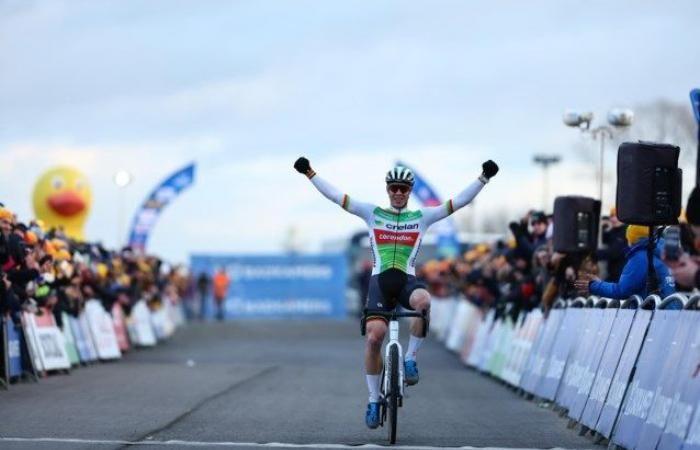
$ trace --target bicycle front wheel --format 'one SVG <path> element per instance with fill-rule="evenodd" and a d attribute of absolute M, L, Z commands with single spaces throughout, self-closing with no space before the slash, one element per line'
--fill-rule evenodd
<path fill-rule="evenodd" d="M 400 392 L 399 385 L 399 363 L 398 348 L 394 345 L 392 345 L 389 350 L 389 394 L 386 400 L 387 404 L 389 425 L 388 430 L 390 444 L 395 444 L 397 432 L 397 417 Z"/>

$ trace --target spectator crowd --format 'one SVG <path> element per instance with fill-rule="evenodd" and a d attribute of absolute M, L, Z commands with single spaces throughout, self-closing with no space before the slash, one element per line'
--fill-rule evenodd
<path fill-rule="evenodd" d="M 530 211 L 522 218 L 509 224 L 511 239 L 473 245 L 459 258 L 427 261 L 418 268 L 418 275 L 427 285 L 430 292 L 438 298 L 460 294 L 482 308 L 495 308 L 500 314 L 509 313 L 516 317 L 521 312 L 540 307 L 546 312 L 552 307 L 556 299 L 592 294 L 601 296 L 625 299 L 635 294 L 647 296 L 647 256 L 648 228 L 635 225 L 626 225 L 619 221 L 614 209 L 601 219 L 602 246 L 594 252 L 564 254 L 553 251 L 553 217 L 540 211 Z M 655 270 L 659 284 L 659 294 L 663 297 L 675 291 L 689 292 L 700 288 L 700 190 L 694 188 L 678 227 L 661 235 L 654 256 Z"/>
<path fill-rule="evenodd" d="M 86 301 L 93 299 L 100 300 L 107 311 L 111 311 L 114 304 L 119 303 L 127 315 L 138 300 L 145 300 L 151 309 L 158 309 L 164 300 L 177 304 L 182 297 L 189 294 L 191 281 L 185 267 L 170 266 L 154 256 L 137 253 L 128 247 L 118 250 L 107 250 L 100 243 L 78 242 L 68 238 L 61 229 L 47 229 L 38 219 L 22 223 L 10 209 L 0 204 L 0 314 L 9 316 L 16 325 L 20 325 L 20 312 L 30 311 L 38 315 L 48 312 L 53 315 L 58 326 L 62 326 L 63 312 L 76 317 L 82 312 Z"/>

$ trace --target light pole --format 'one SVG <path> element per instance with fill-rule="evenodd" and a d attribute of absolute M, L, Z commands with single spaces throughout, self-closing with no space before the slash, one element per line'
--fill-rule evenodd
<path fill-rule="evenodd" d="M 133 178 L 132 174 L 125 170 L 119 170 L 114 175 L 113 180 L 117 187 L 119 192 L 117 226 L 117 237 L 116 244 L 117 248 L 121 247 L 124 241 L 124 234 L 125 194 L 125 188 L 132 182 Z"/>
<path fill-rule="evenodd" d="M 543 195 L 542 199 L 543 211 L 546 213 L 548 209 L 549 201 L 549 177 L 548 172 L 549 166 L 559 163 L 561 161 L 561 157 L 557 155 L 536 154 L 533 158 L 533 162 L 538 165 L 541 165 L 543 170 Z"/>
<path fill-rule="evenodd" d="M 593 139 L 600 141 L 600 148 L 599 165 L 597 175 L 597 182 L 599 187 L 598 198 L 603 203 L 604 162 L 605 138 L 612 139 L 614 127 L 620 129 L 631 125 L 634 115 L 630 109 L 614 108 L 608 112 L 607 119 L 610 126 L 602 125 L 595 128 L 590 128 L 593 117 L 593 112 L 581 113 L 570 110 L 565 111 L 563 118 L 564 123 L 568 126 L 577 128 L 584 132 L 590 133 Z"/>

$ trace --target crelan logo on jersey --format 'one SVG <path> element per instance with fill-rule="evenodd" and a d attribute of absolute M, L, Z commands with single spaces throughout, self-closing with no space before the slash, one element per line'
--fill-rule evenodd
<path fill-rule="evenodd" d="M 414 230 L 418 229 L 420 224 L 416 223 L 412 224 L 398 225 L 398 226 L 387 222 L 386 227 L 387 229 L 395 231 Z"/>

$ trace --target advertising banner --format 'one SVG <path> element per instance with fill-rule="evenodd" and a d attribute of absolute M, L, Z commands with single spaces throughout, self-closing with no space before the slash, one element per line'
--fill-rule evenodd
<path fill-rule="evenodd" d="M 347 277 L 345 256 L 341 254 L 325 254 L 323 255 L 275 255 L 271 256 L 219 255 L 192 255 L 190 266 L 193 274 L 207 273 L 210 277 L 223 266 L 231 281 L 224 302 L 226 317 L 231 319 L 248 318 L 346 318 L 346 306 L 345 293 Z M 211 318 L 213 314 L 212 300 L 209 299 L 206 315 Z"/>
<path fill-rule="evenodd" d="M 130 318 L 128 322 L 131 335 L 135 344 L 142 346 L 155 346 L 157 341 L 152 325 L 152 324 L 150 311 L 144 300 L 141 300 L 136 303 L 132 309 Z"/>
<path fill-rule="evenodd" d="M 78 319 L 71 316 L 69 316 L 69 323 L 75 342 L 80 360 L 84 363 L 90 362 L 95 360 L 90 352 L 89 345 L 84 335 L 83 330 Z"/>
<path fill-rule="evenodd" d="M 547 359 L 543 366 L 543 372 L 536 387 L 535 393 L 540 397 L 550 401 L 554 400 L 562 377 L 564 372 L 570 349 L 575 341 L 579 327 L 582 323 L 583 310 L 579 308 L 553 309 L 550 313 L 550 320 L 558 316 L 559 325 L 557 334 L 548 352 Z"/>
<path fill-rule="evenodd" d="M 52 313 L 47 310 L 43 310 L 41 317 L 30 313 L 24 313 L 27 325 L 33 337 L 35 352 L 41 362 L 42 370 L 49 370 L 70 369 L 70 362 L 66 352 L 65 343 L 63 335 L 56 325 Z"/>
<path fill-rule="evenodd" d="M 680 318 L 681 311 L 656 310 L 652 319 L 647 336 L 643 344 L 636 366 L 633 379 L 629 387 L 611 442 L 627 448 L 635 448 L 644 424 L 650 411 L 668 353 L 668 345 L 672 340 Z"/>
<path fill-rule="evenodd" d="M 76 341 L 71 330 L 69 319 L 69 315 L 64 311 L 62 314 L 62 326 L 61 330 L 64 336 L 66 345 L 66 352 L 72 365 L 74 366 L 79 364 L 80 360 L 76 344 Z"/>
<path fill-rule="evenodd" d="M 682 362 L 683 357 L 687 351 L 688 339 L 690 331 L 690 326 L 695 324 L 691 322 L 692 318 L 685 310 L 678 319 L 671 332 L 671 339 L 665 342 L 664 349 L 666 356 L 666 361 L 664 365 L 655 367 L 656 371 L 661 371 L 656 388 L 656 392 L 645 423 L 642 428 L 637 444 L 637 449 L 654 450 L 663 431 L 675 397 L 678 393 L 681 377 L 678 369 Z"/>
<path fill-rule="evenodd" d="M 615 318 L 605 350 L 601 359 L 600 367 L 594 381 L 588 401 L 580 420 L 582 424 L 593 429 L 596 425 L 609 391 L 612 380 L 615 373 L 633 321 L 636 311 L 631 309 L 620 309 Z"/>
<path fill-rule="evenodd" d="M 575 396 L 578 391 L 578 385 L 582 375 L 583 369 L 583 359 L 590 350 L 593 342 L 593 338 L 596 334 L 600 324 L 595 315 L 596 311 L 601 311 L 596 309 L 586 308 L 581 310 L 583 315 L 581 328 L 576 334 L 575 340 L 563 374 L 562 380 L 556 396 L 556 403 L 567 410 L 572 407 Z"/>
<path fill-rule="evenodd" d="M 100 301 L 93 299 L 87 301 L 85 305 L 85 314 L 87 318 L 92 338 L 99 358 L 104 360 L 121 358 L 121 353 L 118 344 L 111 316 L 105 311 Z"/>
<path fill-rule="evenodd" d="M 130 345 L 127 333 L 126 320 L 122 307 L 119 303 L 115 302 L 112 307 L 111 314 L 115 332 L 118 344 L 120 351 L 124 352 L 129 349 Z"/>
<path fill-rule="evenodd" d="M 21 348 L 21 336 L 20 331 L 9 318 L 3 318 L 7 329 L 8 347 L 9 377 L 19 377 L 22 373 Z"/>
<path fill-rule="evenodd" d="M 79 315 L 78 319 L 78 323 L 83 337 L 85 341 L 86 348 L 88 353 L 88 357 L 90 361 L 95 361 L 99 358 L 95 343 L 92 337 L 92 335 L 85 311 L 82 311 Z"/>
<path fill-rule="evenodd" d="M 490 309 L 485 318 L 481 323 L 475 337 L 473 348 L 467 360 L 467 365 L 471 367 L 478 368 L 487 344 L 489 336 L 495 320 L 495 309 Z"/>
<path fill-rule="evenodd" d="M 509 358 L 508 367 L 506 372 L 507 380 L 511 385 L 516 386 L 520 385 L 523 373 L 535 340 L 536 339 L 544 321 L 543 313 L 538 309 L 526 313 L 527 314 L 521 327 L 517 332 L 512 352 Z"/>
<path fill-rule="evenodd" d="M 673 400 L 663 432 L 659 440 L 658 449 L 663 450 L 680 449 L 686 436 L 688 436 L 687 444 L 690 449 L 694 444 L 696 450 L 700 449 L 700 424 L 697 420 L 691 432 L 689 428 L 694 414 L 698 417 L 697 408 L 700 403 L 700 312 L 693 310 L 683 312 L 689 322 L 688 338 L 679 364 L 676 369 L 678 378 L 677 391 L 673 396 Z"/>
<path fill-rule="evenodd" d="M 565 311 L 560 328 L 559 334 L 550 352 L 550 356 L 546 371 L 539 384 L 537 390 L 537 395 L 547 400 L 552 401 L 556 398 L 570 356 L 573 352 L 577 339 L 579 333 L 584 324 L 584 317 L 585 311 L 580 308 L 568 308 L 561 311 Z"/>
<path fill-rule="evenodd" d="M 607 438 L 610 438 L 620 410 L 633 371 L 642 346 L 643 341 L 652 317 L 652 311 L 648 310 L 638 310 L 635 315 L 631 328 L 611 384 L 610 389 L 597 424 L 595 430 Z"/>
<path fill-rule="evenodd" d="M 603 353 L 609 340 L 610 332 L 618 311 L 618 309 L 610 308 L 612 309 L 596 309 L 593 313 L 594 320 L 597 320 L 600 324 L 593 341 L 590 350 L 583 355 L 581 375 L 577 383 L 578 389 L 574 397 L 572 405 L 569 409 L 569 417 L 577 421 L 579 421 L 588 400 L 595 377 L 596 373 L 598 372 Z"/>

